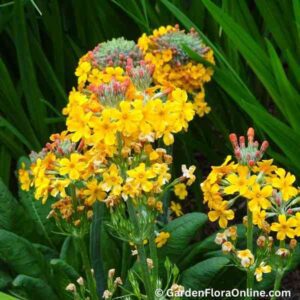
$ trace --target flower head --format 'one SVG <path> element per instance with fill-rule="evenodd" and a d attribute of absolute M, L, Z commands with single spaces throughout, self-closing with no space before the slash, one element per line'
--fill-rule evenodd
<path fill-rule="evenodd" d="M 160 248 L 167 243 L 167 242 L 170 237 L 170 233 L 168 232 L 163 232 L 163 231 L 159 233 L 155 239 L 155 242 L 158 248 Z"/>
<path fill-rule="evenodd" d="M 261 262 L 259 266 L 259 268 L 258 266 L 255 270 L 254 276 L 255 274 L 256 279 L 258 282 L 262 281 L 262 278 L 264 273 L 270 273 L 272 270 L 271 266 L 265 264 L 265 262 Z"/>
<path fill-rule="evenodd" d="M 292 228 L 296 226 L 296 221 L 294 217 L 291 217 L 287 219 L 285 215 L 279 215 L 278 218 L 278 222 L 276 222 L 272 223 L 271 228 L 271 230 L 277 232 L 277 239 L 280 240 L 284 240 L 287 238 L 285 237 L 294 238 L 295 234 L 295 230 Z"/>

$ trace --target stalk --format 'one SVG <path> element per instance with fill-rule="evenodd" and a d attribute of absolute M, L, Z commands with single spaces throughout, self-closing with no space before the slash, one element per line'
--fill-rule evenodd
<path fill-rule="evenodd" d="M 281 285 L 281 281 L 283 277 L 283 273 L 285 273 L 281 270 L 279 270 L 276 275 L 273 291 L 273 295 L 271 299 L 271 300 L 275 300 L 278 298 L 275 296 L 275 292 L 280 290 Z"/>
<path fill-rule="evenodd" d="M 253 218 L 252 213 L 247 204 L 247 247 L 253 254 Z M 252 288 L 253 290 L 254 278 L 254 274 L 250 266 L 247 272 L 247 291 L 250 291 Z M 249 296 L 250 297 L 246 297 L 247 300 L 251 300 L 253 298 Z"/>
<path fill-rule="evenodd" d="M 284 274 L 284 272 L 282 268 L 282 258 L 280 258 L 280 263 L 278 271 L 276 272 L 275 283 L 274 281 L 273 295 L 271 299 L 271 300 L 275 300 L 278 298 L 275 296 L 275 292 L 279 290 L 281 286 L 281 282 Z M 280 241 L 280 248 L 285 248 L 285 243 L 284 241 Z"/>
<path fill-rule="evenodd" d="M 155 242 L 154 225 L 153 226 L 152 235 L 150 238 L 149 244 L 150 250 L 150 256 L 153 261 L 153 278 L 152 287 L 156 288 L 156 284 L 158 277 L 158 263 L 157 248 Z"/>
<path fill-rule="evenodd" d="M 91 300 L 98 300 L 97 292 L 96 289 L 96 285 L 91 269 L 91 267 L 88 253 L 84 238 L 80 236 L 79 235 L 76 239 L 77 244 L 81 255 L 83 266 L 86 276 L 87 283 L 89 288 Z"/>
<path fill-rule="evenodd" d="M 81 231 L 82 232 L 74 233 L 73 235 L 81 256 L 84 270 L 85 272 L 91 300 L 98 300 L 98 298 L 96 288 L 96 284 L 91 270 L 91 266 L 89 257 L 88 252 L 84 238 L 85 234 Z M 71 186 L 71 196 L 74 209 L 76 210 L 77 206 L 76 191 L 76 187 L 73 183 Z"/>
<path fill-rule="evenodd" d="M 121 276 L 122 280 L 126 281 L 126 275 L 128 268 L 128 250 L 129 252 L 128 242 L 126 241 L 124 241 L 122 245 L 122 261 Z"/>
<path fill-rule="evenodd" d="M 247 210 L 247 247 L 252 253 L 253 251 L 253 218 L 252 213 L 248 207 Z"/>
<path fill-rule="evenodd" d="M 142 276 L 148 300 L 154 300 L 154 290 L 152 287 L 150 275 L 148 268 L 146 252 L 144 246 L 143 241 L 141 238 L 137 244 L 138 255 L 139 255 L 142 271 Z M 132 203 L 131 199 L 128 199 L 127 202 L 128 211 L 130 219 L 134 225 L 135 229 L 135 234 L 140 237 L 140 230 L 138 219 Z"/>

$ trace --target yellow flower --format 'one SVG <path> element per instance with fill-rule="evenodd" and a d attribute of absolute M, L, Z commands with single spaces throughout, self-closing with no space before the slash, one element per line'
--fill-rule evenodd
<path fill-rule="evenodd" d="M 253 172 L 262 172 L 266 175 L 272 176 L 274 171 L 278 170 L 277 169 L 277 166 L 273 165 L 273 159 L 269 159 L 271 160 L 264 160 L 257 162 L 257 166 L 254 166 L 253 168 Z"/>
<path fill-rule="evenodd" d="M 223 199 L 220 192 L 220 187 L 217 183 L 211 184 L 209 180 L 205 180 L 201 185 L 201 189 L 203 193 L 203 202 L 205 203 L 207 202 L 208 203 L 208 207 L 211 208 L 215 203 L 219 203 L 222 202 Z"/>
<path fill-rule="evenodd" d="M 148 192 L 152 189 L 153 185 L 153 184 L 149 179 L 156 177 L 155 173 L 150 169 L 146 169 L 146 167 L 144 163 L 140 163 L 139 166 L 131 170 L 128 170 L 127 173 L 130 178 L 134 179 L 135 182 L 141 186 L 143 191 Z"/>
<path fill-rule="evenodd" d="M 75 75 L 78 76 L 78 84 L 84 83 L 87 79 L 88 72 L 91 70 L 91 65 L 90 63 L 85 61 L 86 62 L 81 62 L 77 68 L 75 72 Z"/>
<path fill-rule="evenodd" d="M 183 214 L 181 205 L 178 203 L 173 202 L 175 201 L 171 201 L 171 205 L 170 208 L 172 212 L 174 212 L 177 217 L 182 216 Z"/>
<path fill-rule="evenodd" d="M 130 134 L 137 131 L 138 127 L 138 123 L 143 117 L 142 112 L 137 109 L 132 109 L 131 106 L 130 102 L 126 101 L 121 101 L 119 105 L 120 106 L 120 110 L 113 110 L 113 116 L 117 121 L 118 130 L 123 132 L 125 134 Z"/>
<path fill-rule="evenodd" d="M 181 183 L 174 185 L 174 191 L 175 195 L 179 197 L 180 200 L 184 200 L 187 197 L 188 193 L 186 189 L 186 185 L 182 183 Z"/>
<path fill-rule="evenodd" d="M 27 191 L 29 191 L 31 182 L 29 174 L 29 172 L 23 168 L 26 166 L 23 164 L 22 163 L 22 168 L 18 170 L 19 180 L 21 185 L 21 189 Z"/>
<path fill-rule="evenodd" d="M 297 212 L 295 216 L 296 226 L 295 230 L 295 234 L 298 236 L 300 236 L 300 212 Z"/>
<path fill-rule="evenodd" d="M 293 175 L 281 168 L 280 168 L 276 170 L 276 174 L 280 177 L 273 178 L 272 183 L 275 188 L 278 188 L 282 195 L 283 200 L 287 201 L 288 200 L 292 197 L 297 196 L 298 192 L 296 188 L 292 186 L 296 179 L 294 175 Z"/>
<path fill-rule="evenodd" d="M 170 233 L 168 232 L 162 232 L 164 231 L 160 232 L 156 238 L 155 237 L 155 242 L 157 246 L 157 248 L 160 248 L 167 243 L 167 241 L 170 237 Z"/>
<path fill-rule="evenodd" d="M 89 124 L 94 131 L 93 139 L 95 142 L 104 141 L 106 145 L 114 145 L 116 142 L 116 130 L 117 132 L 116 124 L 112 122 L 110 117 L 111 112 L 110 110 L 106 110 L 102 112 L 102 118 L 96 117 L 92 117 L 90 122 L 89 123 Z"/>
<path fill-rule="evenodd" d="M 104 191 L 108 192 L 112 190 L 112 192 L 114 195 L 118 195 L 121 190 L 121 185 L 123 181 L 122 177 L 120 176 L 118 167 L 114 164 L 112 164 L 107 171 L 103 173 L 103 180 L 102 187 L 104 190 Z"/>
<path fill-rule="evenodd" d="M 266 211 L 264 210 L 254 210 L 253 215 L 253 224 L 256 225 L 261 229 L 265 228 L 264 227 L 266 216 Z"/>
<path fill-rule="evenodd" d="M 73 132 L 72 139 L 73 142 L 77 142 L 82 138 L 89 138 L 90 136 L 90 128 L 88 125 L 92 115 L 92 113 L 85 113 L 81 107 L 77 107 L 72 113 L 67 120 L 66 125 L 67 123 L 67 127 L 70 132 Z"/>
<path fill-rule="evenodd" d="M 248 203 L 249 209 L 253 212 L 256 210 L 265 209 L 269 208 L 271 206 L 271 202 L 267 198 L 271 196 L 273 191 L 272 186 L 269 185 L 262 187 L 257 183 L 252 186 L 251 190 L 244 196 L 250 200 Z"/>
<path fill-rule="evenodd" d="M 237 228 L 236 226 L 232 226 L 228 228 L 223 232 L 227 235 L 225 236 L 232 238 L 230 239 L 234 241 L 235 239 L 236 241 L 237 235 Z"/>
<path fill-rule="evenodd" d="M 246 268 L 250 267 L 254 262 L 254 257 L 252 253 L 249 249 L 244 249 L 246 250 L 241 250 L 237 252 L 237 256 L 241 261 L 241 265 Z"/>
<path fill-rule="evenodd" d="M 68 177 L 72 180 L 78 180 L 85 169 L 86 168 L 86 164 L 84 161 L 84 157 L 81 155 L 77 153 L 72 153 L 69 159 L 67 158 L 62 158 L 59 162 L 60 166 L 59 171 L 60 175 L 68 175 Z"/>
<path fill-rule="evenodd" d="M 223 243 L 222 246 L 222 251 L 226 254 L 230 253 L 233 249 L 234 251 L 234 247 L 232 243 L 228 241 L 227 241 Z"/>
<path fill-rule="evenodd" d="M 272 271 L 271 266 L 267 265 L 263 262 L 261 262 L 259 266 L 259 267 L 256 268 L 255 271 L 254 275 L 256 276 L 256 280 L 259 282 L 262 281 L 263 274 L 266 273 L 270 273 Z"/>
<path fill-rule="evenodd" d="M 234 162 L 231 162 L 232 157 L 229 155 L 228 155 L 222 165 L 218 166 L 212 166 L 212 170 L 209 175 L 207 179 L 212 183 L 215 183 L 218 179 L 222 177 L 222 176 L 234 171 L 235 167 L 235 166 Z"/>
<path fill-rule="evenodd" d="M 170 61 L 172 58 L 172 53 L 171 49 L 166 49 L 168 50 L 164 50 L 162 53 L 162 59 L 166 62 Z"/>
<path fill-rule="evenodd" d="M 214 222 L 219 219 L 219 226 L 222 228 L 226 228 L 228 223 L 228 220 L 233 220 L 234 218 L 234 214 L 233 210 L 229 209 L 228 208 L 228 201 L 222 201 L 222 202 L 217 204 L 213 206 L 213 210 L 212 210 L 208 213 L 208 217 L 210 221 Z"/>
<path fill-rule="evenodd" d="M 100 201 L 106 198 L 106 194 L 103 189 L 101 183 L 98 183 L 96 179 L 92 179 L 92 180 L 87 182 L 86 184 L 86 188 L 83 192 L 83 194 L 87 197 L 85 200 L 85 204 L 91 207 L 96 200 Z"/>
<path fill-rule="evenodd" d="M 291 227 L 295 227 L 296 225 L 296 221 L 294 217 L 291 217 L 287 220 L 285 215 L 279 215 L 278 220 L 278 222 L 276 222 L 272 223 L 271 228 L 271 230 L 277 232 L 277 239 L 279 240 L 283 240 L 287 237 L 292 238 L 294 238 L 295 234 L 295 230 Z"/>
<path fill-rule="evenodd" d="M 195 181 L 196 177 L 194 174 L 196 167 L 194 165 L 190 167 L 189 168 L 188 170 L 186 166 L 187 165 L 182 165 L 182 170 L 183 174 L 182 176 L 187 179 L 189 180 L 185 183 L 189 186 Z"/>
<path fill-rule="evenodd" d="M 241 165 L 237 167 L 237 174 L 235 173 L 229 174 L 226 178 L 227 182 L 228 180 L 229 186 L 224 187 L 224 193 L 230 195 L 235 193 L 239 193 L 240 195 L 244 195 L 248 192 L 248 188 L 253 182 L 254 184 L 255 177 L 253 176 L 249 178 L 249 170 L 247 166 L 241 166 Z"/>
<path fill-rule="evenodd" d="M 51 196 L 56 197 L 59 193 L 60 197 L 66 197 L 66 190 L 65 192 L 66 187 L 70 184 L 70 180 L 68 179 L 57 179 L 53 181 L 51 185 L 51 193 L 50 191 Z"/>

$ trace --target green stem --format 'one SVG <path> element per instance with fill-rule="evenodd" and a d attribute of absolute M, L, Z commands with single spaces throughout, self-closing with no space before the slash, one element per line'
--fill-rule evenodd
<path fill-rule="evenodd" d="M 271 299 L 271 300 L 275 300 L 278 298 L 275 296 L 275 292 L 280 290 L 281 285 L 281 281 L 283 277 L 284 272 L 282 270 L 278 270 L 276 274 L 276 275 L 273 291 L 273 295 Z"/>
<path fill-rule="evenodd" d="M 146 252 L 144 247 L 143 243 L 137 245 L 138 254 L 140 259 L 142 271 L 142 275 L 144 282 L 147 295 L 147 299 L 152 300 L 154 300 L 153 289 L 151 284 L 151 280 L 147 262 Z"/>
<path fill-rule="evenodd" d="M 149 242 L 150 254 L 151 259 L 152 257 L 153 263 L 153 274 L 152 287 L 156 288 L 156 283 L 158 279 L 158 267 L 159 267 L 158 263 L 157 248 L 155 242 L 155 237 L 154 228 L 154 224 L 153 226 L 152 235 L 150 238 Z"/>
<path fill-rule="evenodd" d="M 124 282 L 126 279 L 128 267 L 128 253 L 129 249 L 128 242 L 126 241 L 124 241 L 122 245 L 122 262 L 121 277 Z"/>
<path fill-rule="evenodd" d="M 252 213 L 247 205 L 247 247 L 253 254 L 253 218 Z M 249 292 L 252 288 L 253 290 L 254 278 L 254 274 L 250 266 L 247 272 L 247 289 Z M 251 300 L 253 298 L 249 296 L 250 297 L 246 297 L 247 300 Z"/>
<path fill-rule="evenodd" d="M 277 270 L 275 279 L 273 291 L 274 292 L 272 297 L 271 300 L 276 300 L 275 292 L 279 290 L 281 286 L 281 282 L 284 274 L 284 272 L 282 268 L 283 266 L 282 259 L 280 256 L 280 261 L 278 270 Z M 280 248 L 285 248 L 285 242 L 286 241 L 282 240 L 280 242 Z"/>
<path fill-rule="evenodd" d="M 86 278 L 90 293 L 90 296 L 91 300 L 98 300 L 98 298 L 96 288 L 96 283 L 94 279 L 94 277 L 91 270 L 91 266 L 90 262 L 87 248 L 85 242 L 84 237 L 80 237 L 82 236 L 76 238 L 77 244 L 81 255 L 83 266 L 86 276 Z"/>
<path fill-rule="evenodd" d="M 138 240 L 137 247 L 138 253 L 140 260 L 142 272 L 142 276 L 148 300 L 154 300 L 154 291 L 151 284 L 151 280 L 147 262 L 147 258 L 146 253 L 143 242 L 143 238 L 140 235 L 140 229 L 138 219 L 132 202 L 131 199 L 128 199 L 127 202 L 128 211 L 130 219 L 134 225 L 135 229 L 135 236 L 139 237 Z"/>
<path fill-rule="evenodd" d="M 248 207 L 247 212 L 247 247 L 252 253 L 253 251 L 253 218 L 252 213 Z"/>

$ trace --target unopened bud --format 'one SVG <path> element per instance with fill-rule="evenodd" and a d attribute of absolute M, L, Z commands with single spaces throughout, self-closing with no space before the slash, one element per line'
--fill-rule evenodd
<path fill-rule="evenodd" d="M 255 133 L 254 129 L 250 127 L 247 132 L 248 141 L 251 143 L 252 143 L 254 139 Z"/>
<path fill-rule="evenodd" d="M 77 283 L 81 286 L 85 285 L 84 284 L 84 279 L 81 277 L 80 276 L 77 280 Z"/>
<path fill-rule="evenodd" d="M 115 274 L 115 269 L 110 269 L 108 272 L 108 276 L 111 280 L 114 276 Z"/>
<path fill-rule="evenodd" d="M 259 248 L 263 248 L 265 245 L 266 240 L 265 236 L 259 236 L 257 240 L 257 245 Z"/>
<path fill-rule="evenodd" d="M 230 253 L 234 248 L 233 244 L 230 242 L 224 242 L 222 245 L 222 251 L 226 254 Z"/>
<path fill-rule="evenodd" d="M 149 258 L 147 258 L 147 264 L 149 269 L 152 269 L 153 267 L 153 260 Z"/>
<path fill-rule="evenodd" d="M 117 277 L 114 282 L 115 285 L 122 285 L 123 283 L 121 278 L 119 277 Z"/>
<path fill-rule="evenodd" d="M 271 228 L 270 224 L 266 221 L 264 221 L 262 225 L 262 230 L 266 233 L 268 234 L 269 232 L 270 234 Z"/>
<path fill-rule="evenodd" d="M 73 222 L 76 227 L 80 226 L 81 222 L 81 221 L 82 220 L 78 219 Z"/>
<path fill-rule="evenodd" d="M 131 252 L 132 256 L 134 256 L 138 255 L 138 251 L 136 250 L 132 250 Z"/>
<path fill-rule="evenodd" d="M 237 148 L 238 146 L 237 137 L 235 133 L 231 133 L 229 136 L 230 141 L 232 144 L 233 148 Z"/>
<path fill-rule="evenodd" d="M 111 298 L 112 294 L 109 290 L 105 290 L 103 294 L 103 298 L 106 299 L 107 299 Z"/>
<path fill-rule="evenodd" d="M 245 146 L 245 137 L 244 136 L 240 136 L 239 139 L 239 143 L 241 148 L 244 148 Z"/>
<path fill-rule="evenodd" d="M 268 241 L 268 246 L 270 249 L 273 245 L 274 241 L 273 237 L 269 236 Z"/>
<path fill-rule="evenodd" d="M 291 238 L 290 243 L 289 245 L 291 250 L 294 250 L 297 246 L 297 240 L 296 239 L 292 239 Z"/>
<path fill-rule="evenodd" d="M 75 284 L 71 283 L 67 285 L 66 290 L 74 293 L 76 292 L 76 288 Z"/>
<path fill-rule="evenodd" d="M 279 248 L 276 252 L 276 255 L 281 256 L 283 258 L 287 257 L 290 253 L 288 249 L 283 248 Z"/>

